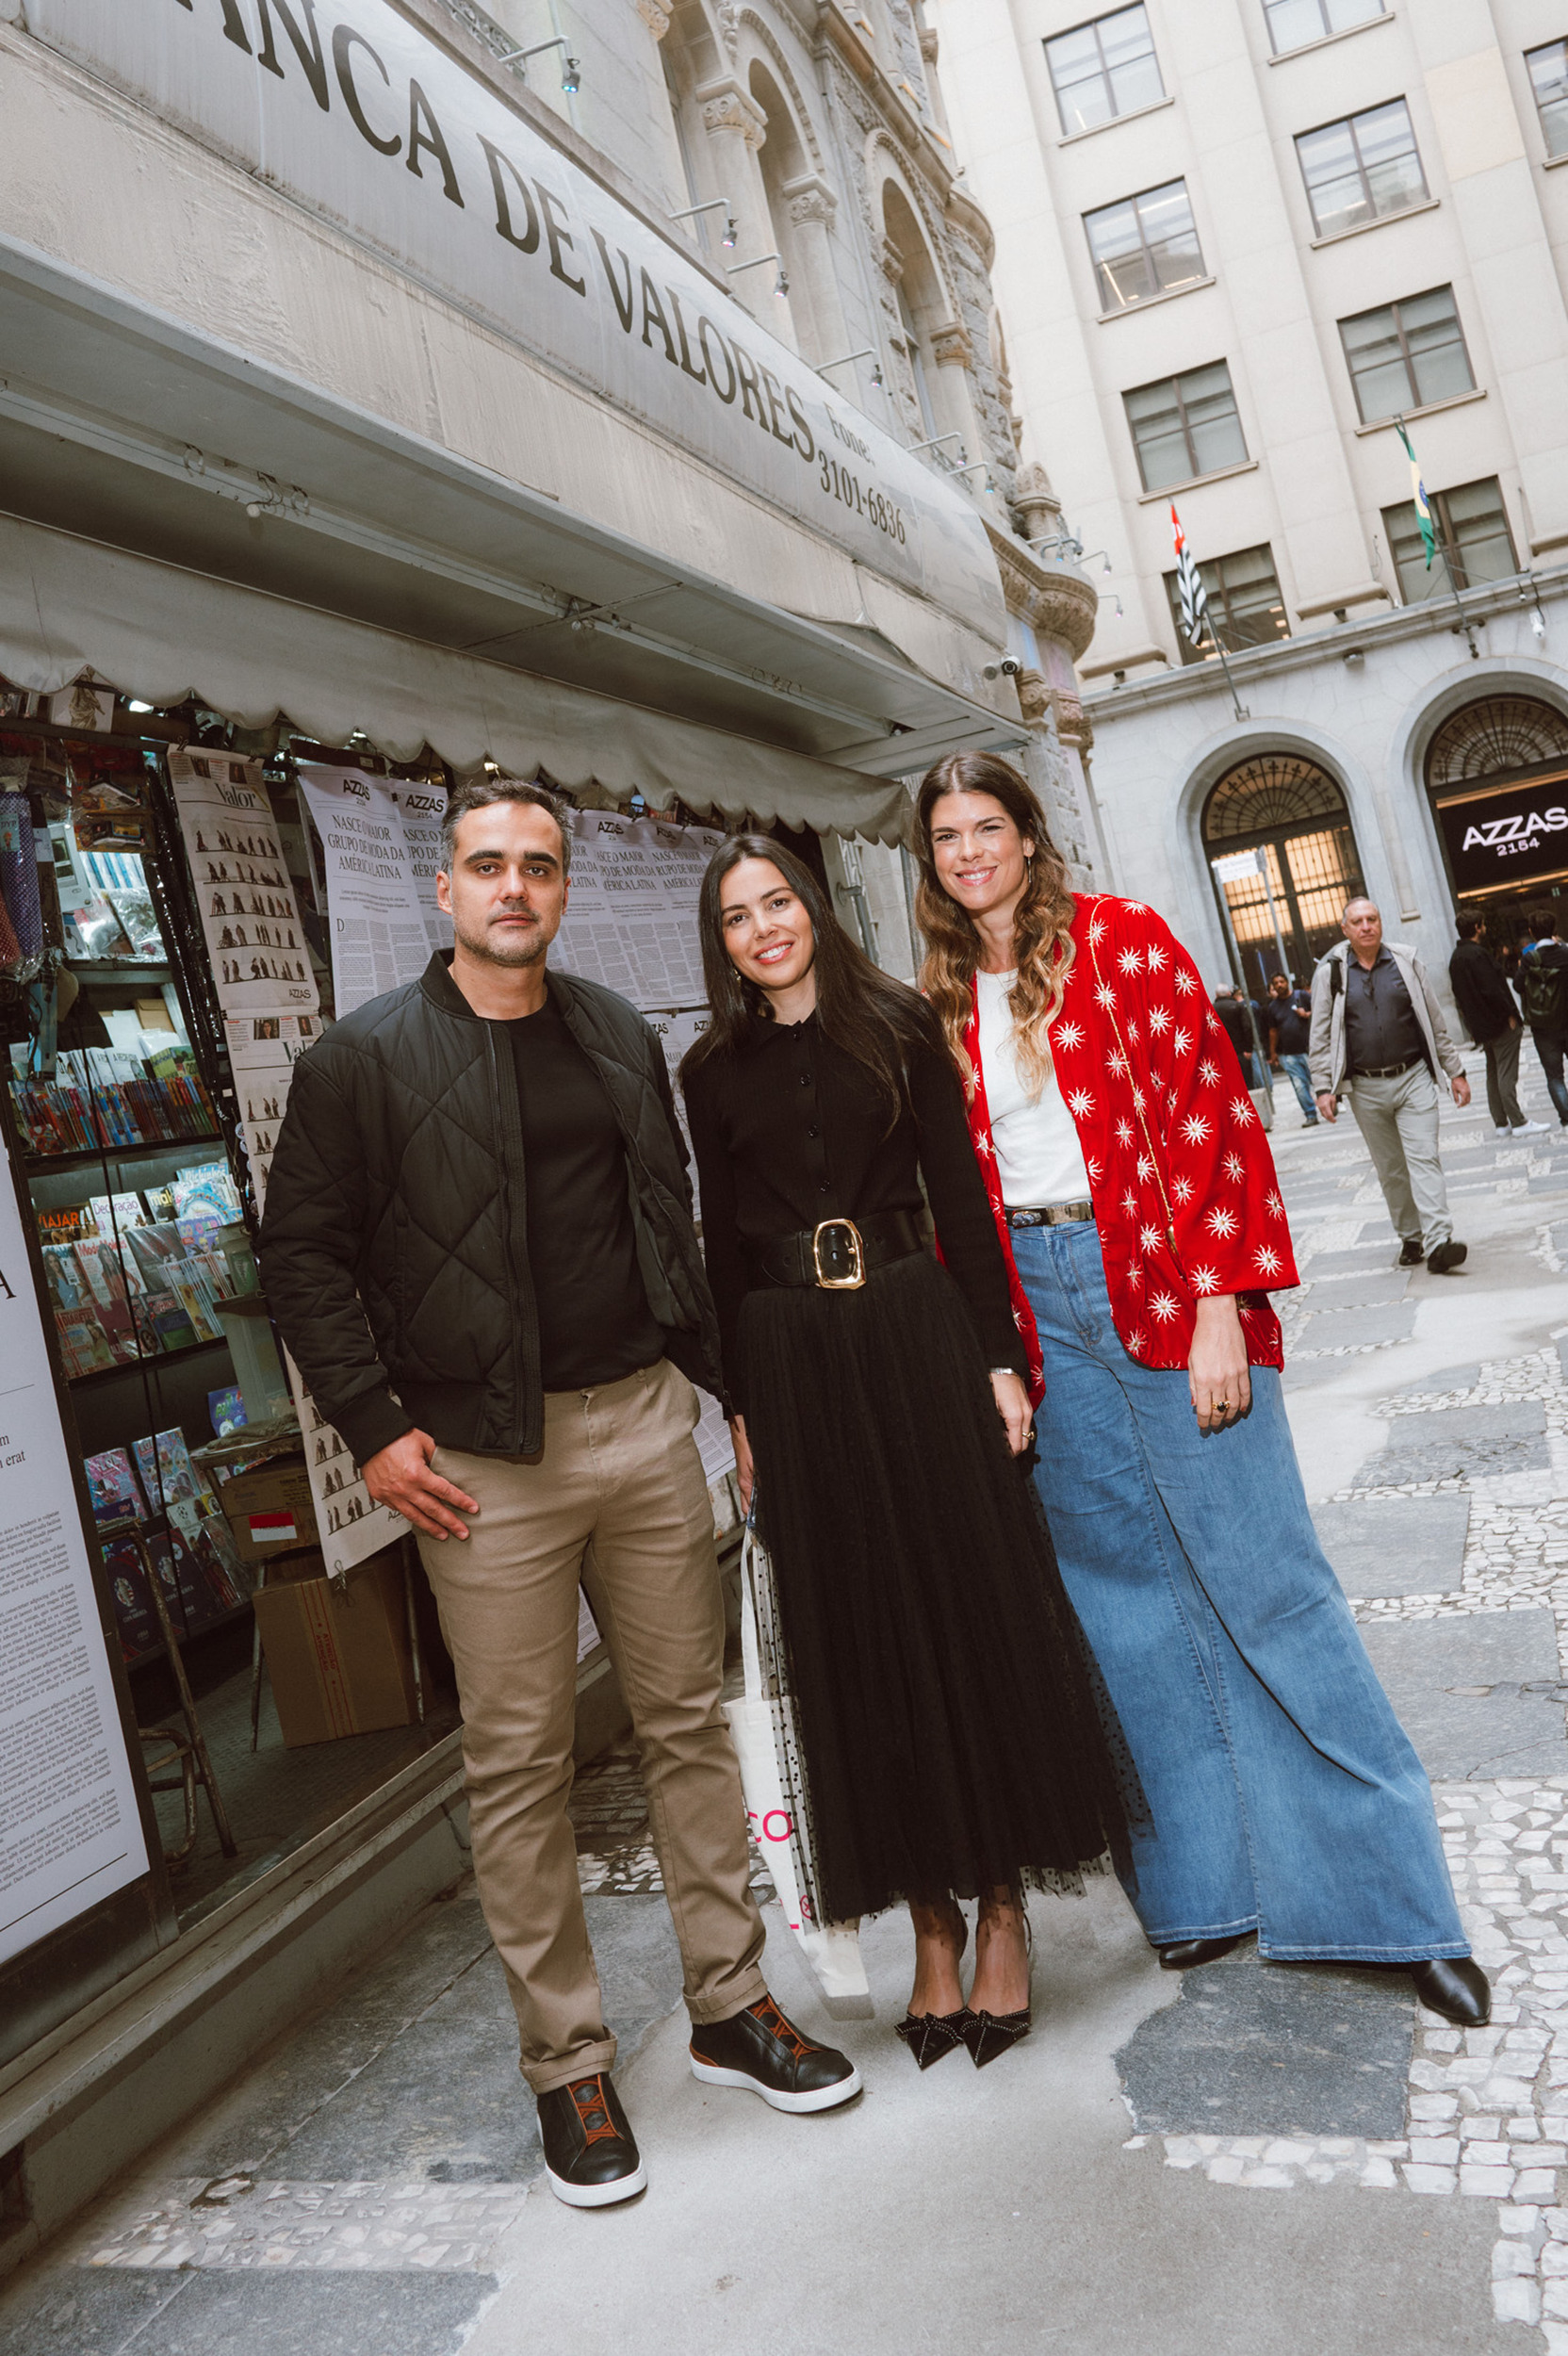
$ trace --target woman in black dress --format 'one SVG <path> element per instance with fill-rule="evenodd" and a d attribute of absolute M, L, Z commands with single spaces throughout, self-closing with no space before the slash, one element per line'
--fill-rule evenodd
<path fill-rule="evenodd" d="M 1028 1447 L 1031 1418 L 1004 1265 L 965 1121 L 960 1087 L 935 1019 L 916 993 L 879 973 L 847 938 L 809 870 L 768 837 L 741 835 L 716 853 L 704 881 L 699 920 L 712 1023 L 686 1058 L 682 1077 L 699 1172 L 705 1252 L 719 1315 L 743 1492 L 756 1480 L 798 1737 L 818 1919 L 847 1921 L 907 1900 L 916 1930 L 916 1974 L 903 2034 L 923 2068 L 963 2040 L 980 2067 L 1029 2028 L 1029 1970 L 1021 1887 L 1081 1890 L 1081 1873 L 1125 1841 L 1125 1768 L 1044 1529 L 1015 1459 Z M 976 1967 L 968 2007 L 961 1989 L 962 1897 L 979 1898 Z M 923 1243 L 923 1177 L 945 1268 Z"/>

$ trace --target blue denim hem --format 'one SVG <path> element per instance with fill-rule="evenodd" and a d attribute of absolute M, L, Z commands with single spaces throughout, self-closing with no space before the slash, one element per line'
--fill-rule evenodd
<path fill-rule="evenodd" d="M 1462 1940 L 1433 1943 L 1414 1948 L 1369 1948 L 1348 1951 L 1343 1944 L 1331 1947 L 1294 1947 L 1266 1946 L 1260 1935 L 1259 1953 L 1265 1959 L 1282 1962 L 1300 1961 L 1317 1962 L 1413 1964 L 1440 1959 L 1468 1959 L 1473 1952 L 1468 1942 Z"/>
<path fill-rule="evenodd" d="M 1260 1918 L 1255 1914 L 1228 1922 L 1155 1930 L 1146 1923 L 1142 1926 L 1151 1944 L 1161 1947 L 1191 1940 L 1243 1937 L 1257 1932 L 1261 1935 Z"/>

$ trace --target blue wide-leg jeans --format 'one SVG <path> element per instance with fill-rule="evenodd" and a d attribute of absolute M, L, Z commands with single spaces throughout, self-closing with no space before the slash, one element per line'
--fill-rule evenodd
<path fill-rule="evenodd" d="M 1047 1396 L 1037 1418 L 1039 1488 L 1066 1583 L 1139 1770 L 1151 1822 L 1135 1835 L 1127 1891 L 1154 1944 L 1257 1930 L 1260 1953 L 1279 1960 L 1353 1958 L 1394 1963 L 1468 1955 L 1424 1770 L 1383 1693 L 1310 1518 L 1277 1370 L 1253 1366 L 1251 1415 L 1223 1432 L 1200 1433 L 1184 1371 L 1142 1368 L 1125 1353 L 1112 1320 L 1096 1227 L 1088 1222 L 1014 1232 L 1015 1259 L 1040 1332 Z"/>

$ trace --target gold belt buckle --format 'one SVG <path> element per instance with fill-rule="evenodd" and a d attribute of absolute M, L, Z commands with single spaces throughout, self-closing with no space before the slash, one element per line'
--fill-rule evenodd
<path fill-rule="evenodd" d="M 811 1249 L 817 1286 L 824 1289 L 858 1289 L 864 1286 L 866 1280 L 861 1235 L 856 1223 L 848 1218 L 836 1218 L 820 1221 L 813 1232 Z M 850 1274 L 831 1277 L 823 1271 L 822 1238 L 828 1230 L 842 1230 L 849 1238 Z"/>

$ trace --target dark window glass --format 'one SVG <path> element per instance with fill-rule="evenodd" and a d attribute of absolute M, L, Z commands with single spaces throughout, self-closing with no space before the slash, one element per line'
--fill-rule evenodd
<path fill-rule="evenodd" d="M 1450 286 L 1446 286 L 1339 321 L 1342 340 L 1364 423 L 1432 404 L 1474 388 L 1474 380 Z"/>
<path fill-rule="evenodd" d="M 1227 366 L 1223 361 L 1123 393 L 1124 405 L 1138 458 L 1145 490 L 1154 491 L 1244 462 L 1248 454 Z"/>
<path fill-rule="evenodd" d="M 1269 546 L 1266 544 L 1199 564 L 1198 569 L 1206 598 L 1210 625 L 1227 652 L 1275 642 L 1289 635 L 1288 623 Z M 1195 649 L 1183 632 L 1177 575 L 1173 570 L 1164 577 L 1183 663 L 1198 663 L 1213 651 L 1208 637 Z"/>
<path fill-rule="evenodd" d="M 1404 603 L 1409 604 L 1448 595 L 1450 582 L 1462 588 L 1513 576 L 1519 568 L 1498 479 L 1489 478 L 1439 493 L 1428 493 L 1437 548 L 1429 567 L 1413 500 L 1383 509 L 1383 518 Z"/>
<path fill-rule="evenodd" d="M 1086 230 L 1096 270 L 1102 311 L 1112 312 L 1202 279 L 1205 269 L 1184 182 L 1178 180 L 1084 216 Z"/>
<path fill-rule="evenodd" d="M 1547 152 L 1553 157 L 1568 153 L 1568 40 L 1558 39 L 1525 54 L 1539 111 Z"/>
<path fill-rule="evenodd" d="M 1144 7 L 1139 5 L 1120 9 L 1046 41 L 1044 45 L 1064 136 L 1085 130 L 1158 101 L 1166 94 Z"/>
<path fill-rule="evenodd" d="M 1429 193 L 1405 102 L 1402 98 L 1297 137 L 1296 144 L 1318 237 L 1327 237 L 1425 202 Z"/>
<path fill-rule="evenodd" d="M 1385 13 L 1384 0 L 1265 0 L 1265 11 L 1274 53 L 1280 55 L 1379 18 Z"/>

